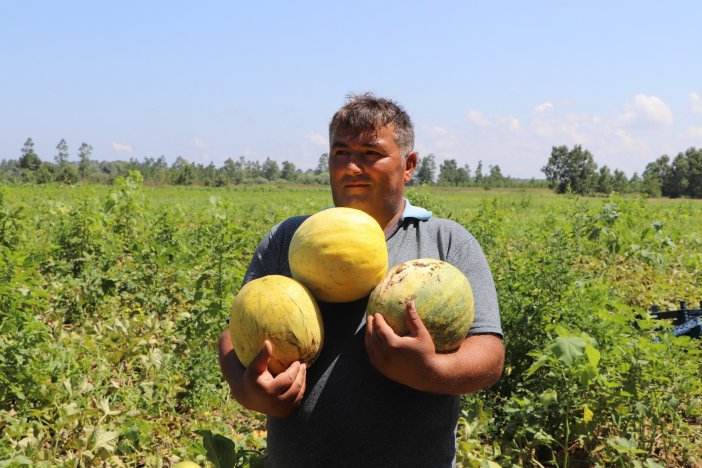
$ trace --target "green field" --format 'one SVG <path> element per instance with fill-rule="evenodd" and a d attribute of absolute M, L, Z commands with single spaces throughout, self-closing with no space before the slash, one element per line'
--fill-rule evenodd
<path fill-rule="evenodd" d="M 265 425 L 262 416 L 245 411 L 229 398 L 221 380 L 216 357 L 216 343 L 251 256 L 260 238 L 276 223 L 292 215 L 312 213 L 332 204 L 328 187 L 252 186 L 229 188 L 142 187 L 138 176 L 108 186 L 0 186 L 0 466 L 160 466 L 186 459 L 208 464 L 203 432 L 230 446 L 232 459 L 240 466 L 259 465 L 265 455 Z M 691 466 L 702 463 L 702 357 L 699 341 L 673 336 L 645 315 L 652 304 L 675 309 L 681 299 L 698 309 L 702 294 L 702 201 L 629 198 L 580 198 L 554 195 L 548 191 L 412 188 L 408 196 L 413 203 L 460 222 L 481 242 L 494 274 L 502 312 L 507 352 L 505 374 L 497 386 L 465 398 L 459 432 L 458 465 L 478 466 L 490 459 L 503 466 Z"/>

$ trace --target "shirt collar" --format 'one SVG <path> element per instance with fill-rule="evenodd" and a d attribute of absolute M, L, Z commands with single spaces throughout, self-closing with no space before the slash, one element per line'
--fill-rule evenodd
<path fill-rule="evenodd" d="M 421 221 L 425 221 L 431 218 L 432 212 L 420 207 L 413 206 L 406 197 L 405 199 L 404 197 L 405 205 L 401 219 L 402 220 L 409 218 L 413 218 Z"/>

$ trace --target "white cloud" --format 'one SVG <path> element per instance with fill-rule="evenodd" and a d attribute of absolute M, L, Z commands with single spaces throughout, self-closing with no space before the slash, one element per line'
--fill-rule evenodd
<path fill-rule="evenodd" d="M 438 126 L 435 126 L 428 129 L 429 133 L 434 135 L 437 136 L 444 136 L 448 134 L 448 130 L 446 128 Z"/>
<path fill-rule="evenodd" d="M 117 142 L 112 142 L 112 148 L 116 151 L 120 153 L 123 153 L 132 156 L 134 155 L 134 151 L 132 147 L 128 145 L 119 143 Z"/>
<path fill-rule="evenodd" d="M 506 117 L 506 118 L 503 122 L 510 130 L 515 131 L 519 130 L 521 127 L 519 120 L 517 118 L 510 115 Z"/>
<path fill-rule="evenodd" d="M 691 105 L 693 112 L 702 114 L 702 97 L 696 92 L 691 92 L 689 95 Z"/>
<path fill-rule="evenodd" d="M 329 142 L 327 138 L 327 137 L 315 132 L 311 132 L 306 135 L 305 134 L 305 139 L 309 142 L 315 145 L 322 146 L 328 146 Z"/>
<path fill-rule="evenodd" d="M 539 105 L 534 108 L 534 111 L 538 113 L 542 113 L 551 111 L 554 109 L 554 105 L 551 102 L 547 101 Z"/>
<path fill-rule="evenodd" d="M 507 128 L 513 131 L 519 130 L 521 126 L 519 120 L 515 117 L 511 115 L 506 115 L 496 114 L 490 117 L 485 116 L 482 112 L 475 110 L 470 110 L 467 115 L 467 118 L 470 123 L 480 128 L 497 127 Z"/>
<path fill-rule="evenodd" d="M 467 117 L 469 122 L 479 127 L 485 127 L 490 125 L 490 120 L 482 113 L 478 111 L 474 110 L 469 110 Z"/>
<path fill-rule="evenodd" d="M 648 96 L 644 94 L 637 94 L 632 101 L 625 104 L 623 112 L 619 114 L 615 124 L 624 127 L 633 127 L 648 128 L 654 126 L 671 126 L 674 120 L 672 111 L 666 103 L 656 96 Z"/>
<path fill-rule="evenodd" d="M 647 164 L 666 154 L 676 154 L 691 146 L 699 147 L 702 140 L 702 126 L 699 121 L 683 122 L 682 117 L 674 118 L 678 108 L 672 108 L 659 97 L 643 93 L 631 94 L 630 98 L 622 101 L 618 110 L 605 114 L 595 114 L 583 110 L 583 105 L 573 101 L 546 99 L 507 113 L 491 113 L 488 109 L 466 108 L 463 125 L 442 127 L 426 124 L 417 127 L 417 147 L 422 155 L 434 153 L 438 162 L 455 158 L 460 165 L 467 164 L 474 169 L 481 159 L 485 167 L 499 165 L 503 173 L 515 177 L 544 177 L 540 170 L 546 163 L 553 146 L 565 145 L 569 147 L 580 145 L 591 152 L 597 165 L 622 170 L 630 177 L 635 171 L 640 175 Z M 702 113 L 702 93 L 690 93 L 685 108 L 691 106 L 694 111 Z"/>
<path fill-rule="evenodd" d="M 198 137 L 194 137 L 196 138 L 193 138 L 192 143 L 195 147 L 202 149 L 207 149 L 208 147 L 208 145 L 199 138 Z"/>

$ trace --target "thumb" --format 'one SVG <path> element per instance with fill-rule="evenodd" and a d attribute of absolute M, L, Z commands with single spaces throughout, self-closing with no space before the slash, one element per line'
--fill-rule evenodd
<path fill-rule="evenodd" d="M 267 371 L 272 352 L 272 345 L 269 340 L 265 340 L 261 349 L 249 366 L 250 369 L 257 375 L 261 375 Z"/>
<path fill-rule="evenodd" d="M 417 311 L 415 306 L 414 301 L 410 301 L 406 306 L 406 312 L 405 316 L 410 336 L 418 338 L 430 335 Z"/>

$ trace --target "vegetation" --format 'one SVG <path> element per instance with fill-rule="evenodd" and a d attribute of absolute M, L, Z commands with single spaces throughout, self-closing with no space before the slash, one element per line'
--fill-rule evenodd
<path fill-rule="evenodd" d="M 612 170 L 606 165 L 598 169 L 591 153 L 576 144 L 570 151 L 566 146 L 553 147 L 547 163 L 542 169 L 546 180 L 517 179 L 504 175 L 498 165 L 489 165 L 486 172 L 480 160 L 474 172 L 467 163 L 460 168 L 456 159 L 448 158 L 442 161 L 437 168 L 437 159 L 434 153 L 421 157 L 412 184 L 457 187 L 481 187 L 485 189 L 506 188 L 552 188 L 558 194 L 600 195 L 639 193 L 652 197 L 691 198 L 702 198 L 702 149 L 690 148 L 673 159 L 666 155 L 647 165 L 641 177 L 635 172 L 630 179 L 619 169 Z M 220 168 L 211 163 L 204 165 L 178 157 L 170 166 L 163 155 L 159 158 L 145 157 L 142 161 L 132 158 L 127 161 L 92 161 L 92 147 L 83 142 L 77 152 L 78 162 L 70 161 L 68 143 L 62 139 L 56 147 L 55 163 L 43 162 L 35 152 L 32 139 L 28 138 L 22 148 L 20 158 L 0 161 L 0 182 L 45 184 L 54 182 L 70 185 L 78 182 L 111 184 L 121 177 L 127 177 L 130 171 L 141 172 L 145 185 L 164 185 L 221 187 L 234 185 L 275 183 L 317 185 L 328 185 L 328 153 L 321 154 L 315 169 L 300 170 L 290 161 L 278 162 L 268 157 L 263 163 L 256 160 L 247 160 L 243 156 L 236 160 L 228 158 Z"/>
<path fill-rule="evenodd" d="M 0 466 L 168 465 L 185 458 L 204 464 L 209 455 L 239 466 L 259 465 L 265 452 L 265 428 L 262 416 L 246 411 L 229 398 L 218 369 L 215 346 L 255 246 L 272 225 L 289 216 L 314 212 L 331 204 L 328 188 L 291 185 L 244 185 L 234 188 L 144 187 L 138 172 L 116 180 L 114 185 L 10 185 L 0 188 Z M 504 466 L 693 466 L 702 462 L 702 360 L 699 341 L 674 336 L 646 317 L 651 304 L 673 307 L 678 299 L 698 303 L 702 282 L 702 205 L 692 200 L 558 197 L 547 191 L 461 189 L 423 186 L 409 191 L 411 202 L 464 225 L 480 240 L 494 273 L 502 312 L 507 353 L 505 374 L 497 386 L 464 398 L 458 437 L 460 466 L 478 466 L 490 459 Z"/>
<path fill-rule="evenodd" d="M 572 193 L 582 195 L 620 193 L 640 193 L 655 197 L 664 196 L 674 198 L 684 197 L 695 198 L 702 198 L 702 149 L 698 150 L 693 147 L 677 155 L 671 165 L 669 156 L 664 155 L 654 162 L 647 165 L 641 178 L 635 173 L 630 180 L 620 169 L 613 172 L 605 165 L 598 170 L 590 152 L 582 149 L 581 145 L 576 145 L 571 151 L 565 146 L 553 147 L 548 163 L 541 169 L 547 179 L 549 187 L 559 194 Z"/>

